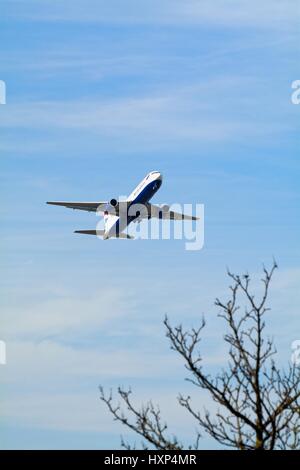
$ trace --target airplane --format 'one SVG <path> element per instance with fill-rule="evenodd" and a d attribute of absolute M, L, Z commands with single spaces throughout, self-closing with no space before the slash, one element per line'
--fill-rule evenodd
<path fill-rule="evenodd" d="M 77 230 L 73 233 L 102 236 L 103 240 L 114 238 L 130 239 L 135 238 L 124 232 L 131 222 L 140 222 L 144 219 L 149 219 L 153 217 L 166 220 L 199 220 L 194 216 L 186 215 L 170 210 L 170 207 L 166 205 L 160 206 L 151 204 L 150 201 L 154 195 L 161 187 L 163 178 L 159 171 L 150 171 L 132 192 L 125 201 L 119 201 L 114 198 L 109 201 L 85 202 L 74 202 L 48 201 L 47 204 L 61 206 L 73 209 L 94 212 L 99 212 L 104 214 L 104 230 Z"/>

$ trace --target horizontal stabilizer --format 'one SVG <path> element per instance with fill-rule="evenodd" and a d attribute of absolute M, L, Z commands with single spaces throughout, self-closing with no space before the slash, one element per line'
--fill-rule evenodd
<path fill-rule="evenodd" d="M 85 234 L 90 235 L 103 236 L 105 232 L 104 230 L 77 230 L 73 233 Z"/>
<path fill-rule="evenodd" d="M 89 235 L 104 236 L 105 232 L 104 230 L 77 230 L 73 233 L 85 234 Z M 115 238 L 128 239 L 132 239 L 135 238 L 125 233 L 120 233 L 119 235 L 110 237 L 108 238 Z"/>

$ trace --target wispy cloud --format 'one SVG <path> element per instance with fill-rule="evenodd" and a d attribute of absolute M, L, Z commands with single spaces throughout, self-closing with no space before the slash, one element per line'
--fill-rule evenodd
<path fill-rule="evenodd" d="M 8 344 L 8 363 L 2 371 L 1 381 L 4 394 L 2 416 L 14 423 L 44 429 L 79 431 L 110 432 L 120 433 L 124 430 L 113 424 L 110 416 L 99 401 L 97 387 L 100 382 L 108 387 L 114 384 L 134 385 L 134 400 L 140 404 L 150 399 L 161 406 L 164 418 L 169 422 L 171 430 L 185 436 L 191 436 L 191 421 L 187 414 L 177 404 L 176 398 L 179 391 L 186 391 L 191 395 L 196 406 L 200 409 L 212 405 L 206 394 L 200 393 L 183 380 L 186 375 L 182 361 L 169 349 L 166 339 L 159 348 L 152 346 L 156 333 L 150 330 L 143 340 L 143 345 L 124 347 L 121 343 L 113 348 L 104 344 L 100 337 L 97 345 L 88 345 L 81 347 L 56 342 L 55 338 L 36 341 L 38 329 L 40 337 L 43 330 L 51 333 L 52 327 L 45 318 L 53 315 L 56 320 L 56 327 L 63 335 L 70 327 L 70 322 L 66 321 L 69 315 L 76 317 L 80 314 L 89 328 L 102 328 L 102 338 L 109 327 L 113 328 L 113 319 L 108 326 L 94 316 L 99 315 L 99 303 L 94 305 L 94 315 L 91 314 L 88 301 L 84 313 L 79 302 L 75 299 L 71 309 L 66 305 L 52 305 L 53 310 L 39 309 L 43 316 L 44 326 L 30 320 L 24 311 L 24 320 L 20 311 L 18 319 L 13 315 L 11 321 L 16 326 L 15 339 L 11 338 Z M 285 363 L 290 357 L 289 344 L 295 338 L 291 336 L 291 325 L 296 328 L 297 322 L 295 305 L 298 305 L 298 293 L 296 289 L 299 282 L 299 269 L 278 271 L 271 289 L 271 300 L 269 304 L 272 308 L 267 320 L 269 333 L 276 333 L 275 340 L 279 348 L 279 361 Z M 221 331 L 222 320 L 218 318 L 219 332 L 218 334 L 215 321 L 202 336 L 206 339 L 201 344 L 205 370 L 220 369 L 226 360 Z M 27 320 L 27 341 L 18 338 Z M 109 313 L 112 319 L 116 317 L 115 308 L 111 302 Z M 118 317 L 121 329 L 128 320 L 128 313 L 126 318 Z M 254 275 L 254 289 L 259 293 L 259 282 Z M 283 317 L 285 326 L 285 337 L 281 334 Z M 82 330 L 78 324 L 76 335 L 80 338 Z M 184 324 L 190 323 L 191 318 L 188 314 L 184 320 Z M 63 322 L 58 322 L 56 313 L 62 316 Z M 196 310 L 196 305 L 190 304 L 191 311 Z M 208 323 L 212 323 L 212 319 L 207 317 Z M 57 294 L 64 294 L 58 289 Z M 18 329 L 17 322 L 22 322 Z"/>
<path fill-rule="evenodd" d="M 84 1 L 80 0 L 75 1 L 67 0 L 62 1 L 56 0 L 45 0 L 42 5 L 37 1 L 14 0 L 9 2 L 11 8 L 8 12 L 9 16 L 38 21 L 60 21 L 93 22 L 116 24 L 154 24 L 177 25 L 192 24 L 224 26 L 233 27 L 250 26 L 286 29 L 297 26 L 297 18 L 298 4 L 297 0 L 288 0 L 284 2 L 277 0 L 252 1 L 251 4 L 237 0 L 216 0 L 212 2 L 208 0 L 188 0 L 184 1 L 176 0 L 145 0 L 141 2 L 137 0 L 114 0 L 109 2 L 93 0 Z"/>
<path fill-rule="evenodd" d="M 0 126 L 5 128 L 28 129 L 64 129 L 74 131 L 81 130 L 109 137 L 136 138 L 137 142 L 142 140 L 173 141 L 185 140 L 222 142 L 234 139 L 236 141 L 251 137 L 273 137 L 275 131 L 279 133 L 288 129 L 293 130 L 293 121 L 287 122 L 283 114 L 290 111 L 287 102 L 284 108 L 279 108 L 276 116 L 270 113 L 270 101 L 266 103 L 259 118 L 255 110 L 255 103 L 243 91 L 251 89 L 257 93 L 257 99 L 267 100 L 262 93 L 269 95 L 268 83 L 246 77 L 227 77 L 184 87 L 173 88 L 173 90 L 157 92 L 147 96 L 137 96 L 115 99 L 101 99 L 68 101 L 19 103 L 7 106 L 2 118 Z M 220 102 L 224 103 L 220 111 Z"/>
<path fill-rule="evenodd" d="M 207 371 L 220 368 L 225 357 L 222 339 L 224 327 L 212 305 L 216 295 L 227 298 L 228 290 L 223 274 L 227 263 L 233 269 L 252 268 L 255 259 L 279 253 L 286 265 L 297 266 L 296 214 L 297 162 L 296 144 L 299 109 L 290 103 L 290 83 L 298 69 L 295 61 L 298 33 L 297 0 L 270 0 L 246 2 L 238 0 L 43 0 L 2 0 L 0 17 L 5 19 L 2 64 L 8 91 L 7 105 L 0 108 L 2 172 L 2 241 L 8 249 L 2 251 L 1 340 L 7 340 L 7 365 L 0 370 L 5 422 L 24 430 L 20 441 L 12 437 L 16 447 L 29 428 L 92 432 L 102 434 L 123 432 L 98 401 L 98 383 L 111 386 L 132 384 L 138 403 L 151 398 L 161 405 L 166 419 L 190 436 L 191 425 L 176 404 L 177 391 L 187 389 L 183 364 L 169 348 L 161 321 L 167 312 L 172 322 L 196 327 L 203 311 L 208 321 L 201 346 Z M 128 190 L 147 170 L 158 167 L 168 179 L 160 196 L 170 202 L 176 198 L 194 197 L 207 205 L 207 243 L 203 251 L 191 256 L 174 242 L 122 245 L 72 237 L 72 229 L 92 227 L 99 220 L 89 214 L 50 209 L 43 203 L 48 199 L 113 197 Z M 299 269 L 279 270 L 272 285 L 268 331 L 275 336 L 282 364 L 290 357 L 290 342 L 298 338 Z M 199 409 L 205 402 L 205 396 L 194 396 Z M 35 436 L 32 448 L 43 440 Z"/>

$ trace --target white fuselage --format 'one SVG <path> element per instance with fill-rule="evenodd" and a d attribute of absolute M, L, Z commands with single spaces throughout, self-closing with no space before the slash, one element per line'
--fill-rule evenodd
<path fill-rule="evenodd" d="M 144 178 L 128 197 L 126 201 L 127 202 L 128 210 L 126 214 L 112 215 L 106 215 L 105 220 L 105 232 L 103 238 L 106 239 L 117 236 L 120 233 L 124 231 L 131 222 L 137 218 L 136 215 L 130 215 L 130 207 L 134 205 L 138 207 L 140 205 L 146 205 L 158 190 L 162 183 L 162 176 L 160 172 L 156 171 L 152 171 Z"/>

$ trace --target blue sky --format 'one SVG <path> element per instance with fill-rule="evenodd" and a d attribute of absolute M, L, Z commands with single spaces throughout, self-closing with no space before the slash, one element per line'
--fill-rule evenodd
<path fill-rule="evenodd" d="M 108 387 L 131 384 L 138 404 L 150 398 L 159 403 L 171 429 L 187 444 L 193 439 L 195 425 L 175 401 L 179 391 L 192 394 L 199 409 L 208 402 L 205 395 L 195 393 L 186 381 L 183 364 L 169 349 L 162 326 L 164 316 L 196 326 L 204 312 L 208 321 L 203 349 L 204 364 L 213 372 L 224 364 L 223 326 L 213 305 L 214 298 L 227 295 L 226 267 L 239 272 L 249 270 L 258 281 L 262 262 L 270 264 L 274 255 L 279 264 L 271 293 L 269 331 L 278 344 L 280 362 L 289 360 L 291 341 L 300 338 L 299 313 L 299 106 L 291 104 L 291 82 L 299 78 L 299 11 L 296 1 L 253 0 L 251 4 L 234 0 L 90 1 L 25 1 L 1 1 L 0 78 L 7 83 L 7 105 L 0 106 L 1 198 L 1 339 L 7 341 L 7 366 L 0 366 L 1 394 L 0 448 L 119 448 L 119 436 L 126 431 L 113 421 L 99 400 L 98 384 Z M 75 229 L 92 228 L 98 220 L 92 215 L 44 205 L 46 200 L 100 200 L 128 194 L 144 175 L 153 169 L 162 171 L 165 181 L 154 201 L 165 203 L 203 203 L 205 207 L 205 247 L 199 252 L 187 252 L 182 241 L 102 241 L 73 235 Z M 216 445 L 205 437 L 200 446 L 212 448 Z"/>

